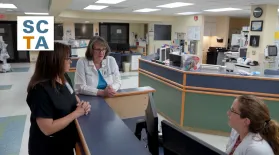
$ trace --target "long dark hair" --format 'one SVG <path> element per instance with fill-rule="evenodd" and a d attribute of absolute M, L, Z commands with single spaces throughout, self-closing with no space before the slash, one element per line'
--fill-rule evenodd
<path fill-rule="evenodd" d="M 279 155 L 279 125 L 277 121 L 273 120 L 270 118 L 270 114 L 267 106 L 262 100 L 254 96 L 249 95 L 245 95 L 237 98 L 237 100 L 240 104 L 239 103 L 240 117 L 242 118 L 246 118 L 250 119 L 249 131 L 253 133 L 259 133 L 263 139 L 264 139 L 269 143 L 272 148 L 275 155 Z"/>
<path fill-rule="evenodd" d="M 30 81 L 27 90 L 28 93 L 36 84 L 47 81 L 51 81 L 53 89 L 54 88 L 56 88 L 56 80 L 58 77 L 62 80 L 63 84 L 65 83 L 65 79 L 64 75 L 65 71 L 65 60 L 69 57 L 70 53 L 70 47 L 67 45 L 61 43 L 55 42 L 54 45 L 54 51 L 40 51 L 38 57 L 36 64 L 35 71 Z"/>
<path fill-rule="evenodd" d="M 88 61 L 89 60 L 93 60 L 94 54 L 94 53 L 93 49 L 95 44 L 99 44 L 106 48 L 106 52 L 104 58 L 105 60 L 106 58 L 111 51 L 110 47 L 109 46 L 107 41 L 102 37 L 98 36 L 93 36 L 95 37 L 91 38 L 87 47 L 87 49 L 85 55 Z"/>

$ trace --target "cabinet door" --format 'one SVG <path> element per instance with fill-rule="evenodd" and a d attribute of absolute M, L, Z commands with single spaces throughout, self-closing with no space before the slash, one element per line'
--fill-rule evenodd
<path fill-rule="evenodd" d="M 210 27 L 209 23 L 205 23 L 204 28 L 204 36 L 210 36 Z"/>
<path fill-rule="evenodd" d="M 210 35 L 213 36 L 217 36 L 217 33 L 216 30 L 217 32 L 216 27 L 216 23 L 210 23 Z"/>

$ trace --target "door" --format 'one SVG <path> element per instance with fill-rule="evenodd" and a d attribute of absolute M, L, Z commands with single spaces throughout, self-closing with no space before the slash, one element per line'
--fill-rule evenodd
<path fill-rule="evenodd" d="M 0 36 L 2 36 L 3 40 L 7 45 L 6 49 L 10 57 L 7 61 L 10 62 L 30 62 L 29 57 L 29 51 L 17 51 L 17 25 L 16 21 L 1 21 L 0 24 Z"/>

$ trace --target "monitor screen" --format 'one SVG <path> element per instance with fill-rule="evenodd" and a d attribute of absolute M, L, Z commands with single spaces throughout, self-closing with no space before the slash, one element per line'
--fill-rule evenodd
<path fill-rule="evenodd" d="M 277 51 L 277 46 L 268 46 L 268 55 L 271 56 L 277 56 L 278 50 Z"/>
<path fill-rule="evenodd" d="M 162 132 L 163 138 L 164 154 L 167 155 L 225 155 L 226 153 L 220 150 L 201 140 L 187 132 L 164 120 L 161 122 L 162 126 Z"/>
<path fill-rule="evenodd" d="M 148 147 L 149 151 L 153 154 L 158 154 L 159 150 L 158 133 L 158 118 L 156 109 L 152 94 L 153 93 L 149 93 L 149 101 L 146 109 L 145 112 L 146 127 L 147 131 Z"/>
<path fill-rule="evenodd" d="M 244 58 L 245 56 L 246 58 L 247 52 L 247 48 L 240 48 L 240 57 Z"/>

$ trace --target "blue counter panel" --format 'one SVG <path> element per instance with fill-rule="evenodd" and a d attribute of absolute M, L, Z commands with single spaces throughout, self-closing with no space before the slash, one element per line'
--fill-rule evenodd
<path fill-rule="evenodd" d="M 140 61 L 139 64 L 139 68 L 147 71 L 162 77 L 177 83 L 182 84 L 183 84 L 183 74 L 184 73 L 180 72 L 163 67 L 152 64 L 149 63 L 144 61 Z"/>
<path fill-rule="evenodd" d="M 230 90 L 242 91 L 251 92 L 267 93 L 272 94 L 279 94 L 279 81 L 267 80 L 252 79 L 240 78 L 226 77 L 207 75 L 187 74 L 186 82 L 186 86 L 202 87 L 207 88 L 223 89 Z"/>

